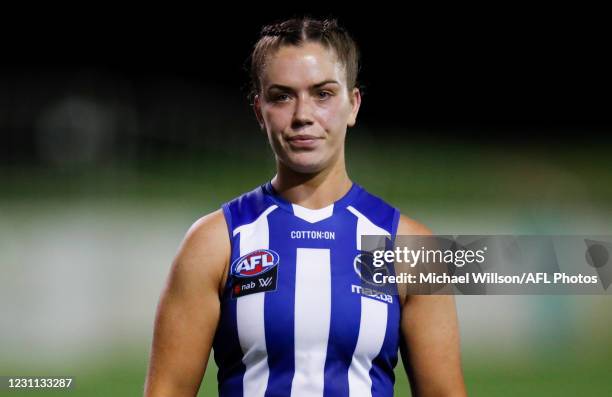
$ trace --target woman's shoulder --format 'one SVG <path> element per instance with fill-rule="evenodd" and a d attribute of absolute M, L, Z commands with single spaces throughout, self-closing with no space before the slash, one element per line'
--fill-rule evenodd
<path fill-rule="evenodd" d="M 185 238 L 186 241 L 193 240 L 194 242 L 198 242 L 212 238 L 216 235 L 220 235 L 227 236 L 227 229 L 222 209 L 218 209 L 201 217 L 194 221 L 187 231 Z"/>
<path fill-rule="evenodd" d="M 179 255 L 185 260 L 200 262 L 206 258 L 211 263 L 223 262 L 228 257 L 230 249 L 230 242 L 228 234 L 228 230 L 222 210 L 219 209 L 201 217 L 194 222 L 187 231 L 179 250 Z"/>
<path fill-rule="evenodd" d="M 182 269 L 182 273 L 192 277 L 210 280 L 215 280 L 214 284 L 223 285 L 225 270 L 228 265 L 231 250 L 227 227 L 222 210 L 220 209 L 201 217 L 194 222 L 187 231 L 177 253 L 175 261 L 176 267 Z"/>

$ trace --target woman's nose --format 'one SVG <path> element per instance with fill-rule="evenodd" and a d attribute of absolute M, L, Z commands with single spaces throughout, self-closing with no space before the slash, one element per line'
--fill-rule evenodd
<path fill-rule="evenodd" d="M 292 128 L 296 129 L 304 126 L 313 124 L 312 113 L 312 109 L 310 101 L 308 98 L 298 98 L 296 101 L 294 112 L 292 120 Z"/>

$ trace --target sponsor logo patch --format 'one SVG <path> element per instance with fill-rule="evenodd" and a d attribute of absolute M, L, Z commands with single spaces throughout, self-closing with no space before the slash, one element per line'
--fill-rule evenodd
<path fill-rule="evenodd" d="M 232 288 L 232 297 L 235 298 L 255 293 L 276 290 L 279 259 L 279 255 L 275 251 L 267 249 L 261 249 L 251 252 L 235 260 L 231 266 Z"/>
<path fill-rule="evenodd" d="M 367 251 L 357 254 L 354 259 L 353 266 L 355 273 L 360 277 L 361 285 L 351 284 L 351 292 L 382 301 L 388 303 L 393 303 L 393 298 L 389 291 L 380 291 L 383 290 L 388 290 L 389 286 L 382 285 L 374 281 L 374 274 L 379 273 L 386 275 L 390 274 L 389 270 L 386 266 L 380 267 L 373 266 L 373 261 L 374 257 L 372 253 Z"/>

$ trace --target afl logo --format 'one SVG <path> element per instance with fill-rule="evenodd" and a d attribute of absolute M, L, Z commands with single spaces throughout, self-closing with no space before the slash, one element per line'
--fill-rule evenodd
<path fill-rule="evenodd" d="M 271 270 L 277 266 L 279 262 L 279 256 L 275 251 L 267 249 L 261 249 L 249 253 L 239 258 L 233 262 L 231 267 L 233 275 L 239 277 L 251 277 L 263 274 Z"/>

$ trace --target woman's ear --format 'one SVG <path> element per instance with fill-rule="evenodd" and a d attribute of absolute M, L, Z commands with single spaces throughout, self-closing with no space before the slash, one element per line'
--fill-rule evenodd
<path fill-rule="evenodd" d="M 265 130 L 265 125 L 261 112 L 261 100 L 259 96 L 260 95 L 255 95 L 254 98 L 253 105 L 253 109 L 261 130 Z"/>
<path fill-rule="evenodd" d="M 349 94 L 350 102 L 352 106 L 351 112 L 348 119 L 347 124 L 348 127 L 353 127 L 356 123 L 357 114 L 358 114 L 361 103 L 361 95 L 359 89 L 355 87 Z"/>

